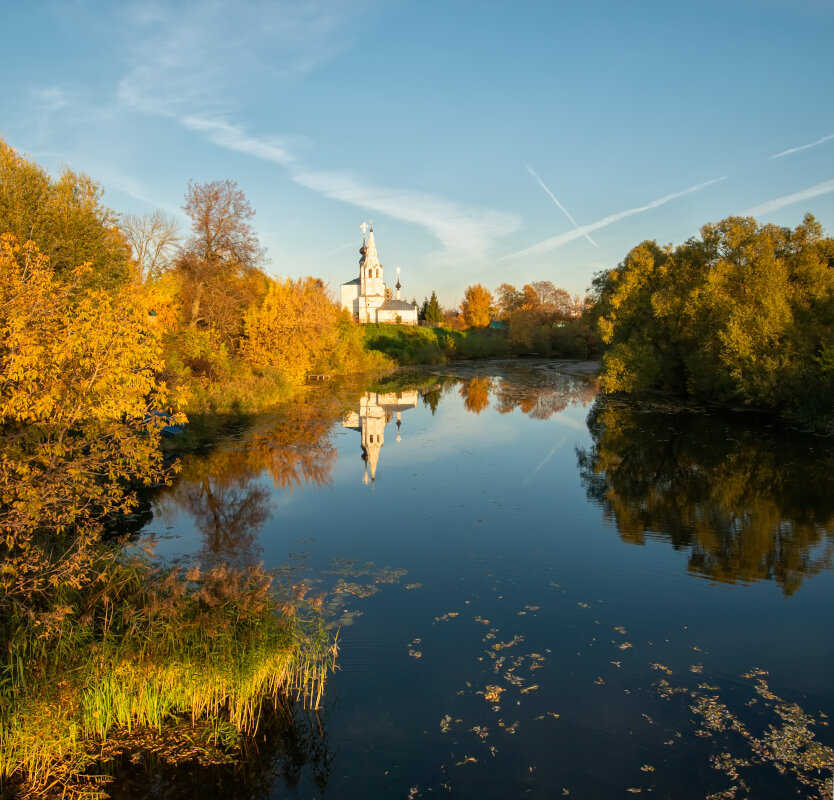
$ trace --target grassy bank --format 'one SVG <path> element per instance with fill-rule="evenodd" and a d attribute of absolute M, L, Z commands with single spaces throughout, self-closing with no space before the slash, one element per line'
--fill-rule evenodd
<path fill-rule="evenodd" d="M 438 327 L 406 326 L 386 324 L 370 324 L 363 326 L 366 348 L 380 352 L 402 365 L 425 364 L 441 364 L 450 360 L 459 359 L 506 356 L 511 353 L 505 332 L 486 329 L 460 331 Z"/>
<path fill-rule="evenodd" d="M 234 570 L 222 566 L 208 572 L 157 571 L 147 558 L 103 556 L 97 584 L 63 598 L 61 634 L 44 640 L 35 626 L 22 619 L 8 621 L 8 643 L 2 666 L 3 703 L 0 709 L 0 795 L 32 797 L 45 796 L 104 797 L 108 759 L 151 737 L 169 758 L 220 757 L 236 749 L 242 737 L 255 733 L 264 701 L 290 694 L 317 708 L 327 672 L 333 665 L 337 649 L 311 605 L 303 615 L 301 598 L 279 593 L 260 569 Z"/>
<path fill-rule="evenodd" d="M 589 358 L 595 354 L 595 341 L 583 319 L 557 325 L 546 324 L 520 329 L 472 329 L 464 331 L 435 327 L 420 327 L 379 324 L 364 325 L 365 348 L 378 351 L 401 365 L 428 364 L 441 364 L 447 361 L 532 354 L 568 358 Z"/>

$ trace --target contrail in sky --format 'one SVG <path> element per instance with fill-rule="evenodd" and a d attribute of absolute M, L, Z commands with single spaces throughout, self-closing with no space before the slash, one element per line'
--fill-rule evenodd
<path fill-rule="evenodd" d="M 580 227 L 576 221 L 561 202 L 560 202 L 545 184 L 537 173 L 528 165 L 527 168 L 528 172 L 533 176 L 542 188 L 577 229 Z M 599 245 L 585 232 L 584 236 L 593 246 L 599 249 Z"/>
<path fill-rule="evenodd" d="M 503 261 L 529 255 L 539 255 L 549 252 L 593 231 L 600 229 L 633 215 L 661 206 L 670 201 L 685 195 L 693 193 L 726 179 L 726 175 L 690 187 L 680 192 L 670 194 L 642 206 L 615 213 L 590 224 L 578 227 L 574 230 L 550 238 L 525 249 L 503 257 L 498 260 Z"/>
<path fill-rule="evenodd" d="M 743 212 L 743 216 L 759 216 L 814 197 L 834 192 L 834 180 L 829 180 L 792 194 L 771 200 L 754 207 Z"/>
<path fill-rule="evenodd" d="M 801 151 L 812 148 L 831 140 L 834 139 L 834 134 L 830 134 L 819 139 L 812 143 L 800 146 L 794 147 L 770 156 L 768 160 L 772 160 Z"/>

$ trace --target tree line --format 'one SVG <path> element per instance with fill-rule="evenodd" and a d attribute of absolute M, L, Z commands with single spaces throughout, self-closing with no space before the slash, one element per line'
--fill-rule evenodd
<path fill-rule="evenodd" d="M 646 241 L 633 248 L 618 266 L 596 276 L 593 286 L 593 316 L 605 349 L 600 385 L 606 392 L 642 393 L 657 389 L 724 404 L 764 409 L 788 416 L 816 420 L 834 417 L 834 242 L 810 214 L 794 229 L 756 222 L 753 218 L 732 217 L 702 227 L 699 235 L 676 247 Z"/>

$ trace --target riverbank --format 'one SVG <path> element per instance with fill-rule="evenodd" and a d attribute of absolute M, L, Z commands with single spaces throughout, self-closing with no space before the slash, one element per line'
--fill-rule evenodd
<path fill-rule="evenodd" d="M 260 567 L 241 569 L 219 566 L 207 571 L 158 568 L 153 561 L 136 553 L 125 555 L 113 549 L 100 560 L 98 581 L 65 598 L 60 635 L 39 639 L 37 627 L 19 619 L 11 635 L 5 666 L 4 700 L 0 717 L 0 794 L 5 797 L 107 797 L 106 784 L 116 758 L 155 751 L 169 762 L 225 763 L 233 759 L 245 740 L 256 734 L 263 705 L 289 695 L 310 708 L 318 708 L 326 677 L 335 664 L 337 645 L 325 630 L 317 609 L 289 587 L 278 587 Z"/>

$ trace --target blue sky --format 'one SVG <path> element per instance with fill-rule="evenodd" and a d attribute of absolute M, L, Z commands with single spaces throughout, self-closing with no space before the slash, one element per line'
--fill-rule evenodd
<path fill-rule="evenodd" d="M 550 280 L 574 293 L 584 293 L 596 271 L 616 265 L 631 247 L 645 239 L 679 243 L 705 223 L 736 214 L 752 214 L 762 221 L 795 226 L 809 210 L 834 236 L 834 0 L 741 0 L 544 2 L 329 0 L 286 2 L 32 2 L 4 8 L 4 42 L 0 54 L 0 136 L 57 175 L 63 165 L 91 174 L 106 190 L 104 201 L 116 211 L 140 213 L 158 208 L 180 216 L 187 182 L 232 178 L 258 211 L 254 221 L 274 275 L 320 275 L 334 287 L 356 276 L 361 222 L 373 217 L 379 253 L 390 285 L 399 265 L 405 296 L 421 299 L 434 289 L 447 307 L 460 301 L 466 286 Z"/>

